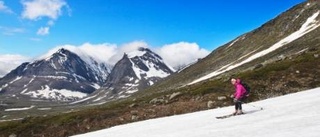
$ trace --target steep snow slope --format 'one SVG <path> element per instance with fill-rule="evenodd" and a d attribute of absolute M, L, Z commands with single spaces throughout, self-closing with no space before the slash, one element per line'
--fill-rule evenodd
<path fill-rule="evenodd" d="M 216 136 L 231 137 L 248 137 L 252 136 L 267 137 L 282 137 L 286 136 L 295 137 L 320 137 L 320 98 L 320 88 L 313 89 L 280 97 L 273 98 L 249 104 L 244 104 L 243 107 L 246 114 L 225 119 L 217 119 L 214 117 L 232 113 L 233 111 L 233 106 L 215 109 L 193 113 L 149 120 L 135 123 L 118 126 L 103 130 L 76 136 L 77 137 L 130 137 L 208 137 Z M 251 106 L 253 105 L 265 108 L 262 111 L 258 108 Z"/>

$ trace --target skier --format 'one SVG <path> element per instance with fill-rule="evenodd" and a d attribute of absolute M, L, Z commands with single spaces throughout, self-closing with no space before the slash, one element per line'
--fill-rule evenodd
<path fill-rule="evenodd" d="M 233 78 L 232 77 L 231 82 L 234 86 L 235 88 L 235 92 L 232 96 L 231 94 L 231 99 L 232 97 L 235 104 L 235 113 L 234 111 L 233 115 L 239 115 L 243 114 L 242 107 L 242 102 L 246 93 L 246 90 L 241 83 L 240 79 L 237 79 Z"/>

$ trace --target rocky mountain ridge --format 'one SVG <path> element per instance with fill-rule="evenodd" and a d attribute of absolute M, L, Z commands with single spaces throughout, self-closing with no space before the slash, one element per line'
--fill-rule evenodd
<path fill-rule="evenodd" d="M 8 74 L 4 77 L 0 79 L 0 93 L 9 97 L 18 98 L 26 98 L 30 97 L 32 98 L 53 100 L 60 101 L 69 101 L 78 99 L 84 97 L 93 92 L 101 86 L 106 80 L 105 76 L 110 73 L 107 66 L 102 64 L 99 64 L 93 61 L 93 65 L 91 65 L 82 60 L 79 56 L 67 50 L 62 48 L 51 56 L 45 59 L 24 63 L 13 70 Z"/>

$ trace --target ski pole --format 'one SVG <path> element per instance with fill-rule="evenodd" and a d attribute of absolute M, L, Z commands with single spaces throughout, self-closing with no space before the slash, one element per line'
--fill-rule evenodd
<path fill-rule="evenodd" d="M 242 103 L 253 107 L 258 108 L 261 110 L 263 110 L 263 107 L 255 106 L 256 105 L 249 104 L 242 102 Z"/>

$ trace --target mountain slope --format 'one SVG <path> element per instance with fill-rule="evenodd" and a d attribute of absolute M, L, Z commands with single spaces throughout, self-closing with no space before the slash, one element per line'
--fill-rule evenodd
<path fill-rule="evenodd" d="M 187 114 L 149 120 L 118 126 L 107 129 L 89 133 L 75 136 L 73 137 L 91 137 L 95 136 L 104 137 L 110 136 L 123 137 L 133 136 L 146 137 L 177 137 L 181 136 L 186 137 L 201 137 L 222 136 L 227 137 L 240 136 L 279 137 L 287 136 L 294 137 L 306 136 L 311 137 L 315 137 L 320 135 L 318 131 L 320 127 L 319 121 L 320 121 L 319 109 L 320 105 L 320 101 L 318 98 L 320 95 L 320 88 L 310 90 L 279 97 L 273 98 L 261 101 L 243 105 L 246 114 L 225 119 L 215 119 L 215 117 L 231 113 L 234 111 L 233 106 Z M 261 106 L 265 109 L 261 111 L 261 110 L 252 106 Z"/>
<path fill-rule="evenodd" d="M 310 17 L 307 20 L 301 27 L 301 28 L 283 39 L 276 43 L 270 47 L 261 51 L 257 52 L 253 54 L 249 55 L 248 54 L 238 59 L 239 60 L 244 57 L 248 57 L 244 60 L 242 60 L 239 62 L 232 63 L 225 66 L 224 66 L 218 70 L 213 72 L 206 76 L 200 78 L 190 83 L 191 84 L 193 84 L 207 79 L 218 75 L 238 67 L 244 64 L 254 60 L 268 54 L 297 39 L 310 32 L 314 30 L 320 26 L 320 22 L 315 19 L 319 16 L 320 11 L 318 11 Z"/>
<path fill-rule="evenodd" d="M 125 54 L 121 60 L 116 64 L 107 80 L 105 85 L 102 87 L 107 88 L 113 87 L 113 91 L 122 90 L 124 91 L 130 89 L 135 88 L 132 90 L 137 90 L 142 89 L 148 86 L 150 86 L 173 73 L 173 70 L 163 62 L 163 59 L 158 55 L 147 48 L 140 48 L 136 51 L 130 52 L 129 54 Z"/>
<path fill-rule="evenodd" d="M 26 98 L 30 97 L 33 98 L 54 100 L 67 101 L 78 99 L 86 96 L 94 91 L 98 88 L 105 82 L 106 78 L 105 76 L 108 74 L 108 68 L 105 66 L 97 63 L 89 64 L 84 61 L 77 55 L 65 49 L 61 49 L 55 53 L 51 56 L 45 59 L 36 61 L 31 63 L 25 63 L 19 66 L 4 77 L 0 79 L 0 93 L 9 97 L 20 98 Z"/>
<path fill-rule="evenodd" d="M 122 59 L 116 63 L 110 74 L 107 79 L 105 84 L 92 95 L 82 100 L 74 102 L 76 103 L 90 100 L 93 102 L 103 102 L 108 101 L 111 99 L 115 99 L 127 97 L 136 92 L 150 86 L 173 73 L 173 71 L 163 60 L 160 56 L 150 50 L 150 49 L 141 47 L 136 50 L 124 55 Z"/>
<path fill-rule="evenodd" d="M 177 74 L 168 77 L 166 81 L 160 82 L 147 91 L 156 91 L 160 92 L 167 91 L 188 85 L 196 84 L 199 82 L 205 82 L 211 79 L 215 79 L 220 77 L 233 75 L 246 70 L 251 70 L 257 68 L 284 58 L 291 58 L 289 57 L 307 50 L 317 49 L 320 45 L 319 38 L 320 40 L 320 17 L 319 15 L 320 7 L 317 1 L 308 1 L 298 5 L 279 15 L 279 16 L 264 24 L 260 27 L 252 31 L 242 35 L 226 44 L 214 50 L 211 54 Z"/>

